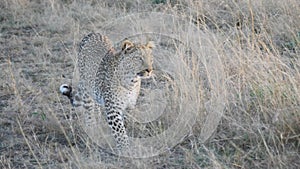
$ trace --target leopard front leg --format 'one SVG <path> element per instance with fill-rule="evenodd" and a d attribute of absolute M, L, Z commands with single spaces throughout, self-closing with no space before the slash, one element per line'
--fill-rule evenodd
<path fill-rule="evenodd" d="M 114 100 L 106 99 L 105 100 L 105 108 L 107 119 L 108 124 L 112 131 L 112 133 L 115 139 L 117 144 L 117 148 L 120 150 L 124 150 L 128 148 L 129 144 L 128 137 L 125 127 L 124 122 L 123 111 L 124 113 L 124 108 L 122 108 L 121 104 L 115 104 Z"/>

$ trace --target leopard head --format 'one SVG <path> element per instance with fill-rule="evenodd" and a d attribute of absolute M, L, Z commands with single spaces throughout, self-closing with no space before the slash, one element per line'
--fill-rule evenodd
<path fill-rule="evenodd" d="M 132 76 L 132 78 L 148 78 L 151 76 L 153 69 L 153 58 L 152 51 L 155 46 L 153 41 L 149 41 L 146 45 L 140 44 L 135 44 L 128 40 L 125 40 L 122 44 L 122 54 L 121 65 L 125 68 L 124 71 L 126 71 L 128 76 Z"/>

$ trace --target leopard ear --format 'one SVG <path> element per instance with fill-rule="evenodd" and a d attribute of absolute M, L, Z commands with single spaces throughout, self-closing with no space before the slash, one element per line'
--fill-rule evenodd
<path fill-rule="evenodd" d="M 151 49 L 155 48 L 155 43 L 153 41 L 149 41 L 146 45 L 147 47 Z"/>
<path fill-rule="evenodd" d="M 125 40 L 122 44 L 122 50 L 125 50 L 129 48 L 134 46 L 134 45 L 131 41 L 127 40 Z"/>

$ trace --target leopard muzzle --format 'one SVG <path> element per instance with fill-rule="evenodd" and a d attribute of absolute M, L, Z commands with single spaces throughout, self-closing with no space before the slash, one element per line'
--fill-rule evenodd
<path fill-rule="evenodd" d="M 146 69 L 144 70 L 143 70 L 138 73 L 137 72 L 137 76 L 142 77 L 140 78 L 145 78 L 150 77 L 152 73 L 152 69 Z"/>

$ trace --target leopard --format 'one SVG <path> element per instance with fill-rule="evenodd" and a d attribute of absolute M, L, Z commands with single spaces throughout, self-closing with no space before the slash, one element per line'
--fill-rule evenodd
<path fill-rule="evenodd" d="M 97 107 L 102 106 L 105 113 L 107 123 L 115 140 L 117 149 L 120 150 L 127 149 L 129 145 L 128 137 L 124 123 L 126 110 L 135 108 L 141 88 L 141 83 L 142 79 L 147 79 L 153 76 L 153 56 L 152 52 L 155 46 L 154 41 L 149 41 L 145 44 L 135 43 L 125 38 L 118 48 L 117 50 L 112 44 L 108 37 L 99 33 L 90 33 L 83 38 L 79 45 L 79 48 L 77 60 L 77 69 L 79 72 L 79 82 L 77 86 L 77 89 L 73 90 L 72 86 L 68 84 L 62 84 L 60 87 L 61 94 L 68 97 L 73 107 L 81 107 L 87 114 Z"/>

